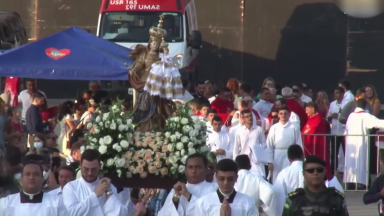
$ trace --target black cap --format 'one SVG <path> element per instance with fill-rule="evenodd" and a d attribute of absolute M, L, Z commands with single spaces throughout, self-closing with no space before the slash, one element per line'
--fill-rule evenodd
<path fill-rule="evenodd" d="M 320 164 L 325 167 L 326 166 L 326 162 L 320 158 L 316 156 L 312 155 L 308 156 L 307 155 L 304 159 L 303 164 L 303 168 L 304 168 L 306 164 L 311 163 L 315 163 Z"/>

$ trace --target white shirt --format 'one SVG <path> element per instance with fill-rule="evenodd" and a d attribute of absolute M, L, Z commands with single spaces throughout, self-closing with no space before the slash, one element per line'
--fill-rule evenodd
<path fill-rule="evenodd" d="M 69 216 L 69 215 L 65 207 L 61 198 L 54 194 L 44 193 L 43 195 L 43 199 L 41 203 L 21 203 L 20 198 L 20 193 L 16 193 L 0 199 L 0 216 L 25 216 L 29 215 L 34 216 Z M 34 195 L 29 195 L 32 196 Z"/>
<path fill-rule="evenodd" d="M 271 103 L 267 101 L 260 99 L 259 102 L 256 103 L 253 107 L 253 109 L 257 111 L 260 115 L 261 116 L 265 118 L 267 118 L 269 114 L 270 113 L 273 106 L 273 103 Z"/>
<path fill-rule="evenodd" d="M 238 126 L 236 125 L 240 124 L 240 113 L 242 113 L 238 110 L 237 110 L 234 115 L 231 121 L 231 125 L 232 127 L 234 126 Z M 255 110 L 259 115 L 260 117 L 260 124 L 262 124 L 258 126 L 261 126 L 264 131 L 266 129 L 266 125 L 267 119 L 262 116 L 261 116 L 259 112 Z M 256 125 L 257 125 L 257 120 L 256 116 L 252 111 L 253 124 Z"/>
<path fill-rule="evenodd" d="M 331 130 L 331 134 L 336 135 L 343 135 L 345 131 L 345 124 L 340 123 L 337 117 L 337 119 L 332 118 Z M 330 105 L 330 107 L 328 111 L 327 117 L 330 117 L 333 113 L 337 113 L 340 114 L 340 109 L 342 110 L 345 104 L 341 103 L 338 103 L 336 99 L 335 102 L 334 100 Z"/>
<path fill-rule="evenodd" d="M 211 151 L 214 152 L 219 149 L 223 149 L 225 151 L 225 155 L 216 155 L 217 162 L 223 159 L 228 158 L 232 159 L 233 149 L 233 143 L 230 142 L 230 137 L 228 132 L 226 131 L 219 131 L 221 132 L 212 131 L 212 133 L 208 134 L 207 143 L 207 145 L 211 147 Z"/>
<path fill-rule="evenodd" d="M 193 215 L 196 216 L 218 216 L 220 213 L 221 203 L 218 194 L 219 192 L 215 191 L 208 194 L 197 200 L 196 205 L 195 211 Z M 240 192 L 236 192 L 233 202 L 229 204 L 231 208 L 231 216 L 257 216 L 259 215 L 257 211 L 252 198 Z"/>
<path fill-rule="evenodd" d="M 18 103 L 19 101 L 22 105 L 22 109 L 21 118 L 24 119 L 25 119 L 26 113 L 28 109 L 31 105 L 33 101 L 32 100 L 32 95 L 29 94 L 27 90 L 24 90 L 20 92 L 18 96 Z M 37 91 L 44 95 L 45 98 L 47 98 L 44 92 L 43 92 L 39 90 Z"/>
<path fill-rule="evenodd" d="M 94 191 L 100 181 L 98 178 L 95 182 L 91 183 L 87 182 L 82 178 L 69 182 L 66 184 L 63 190 L 63 200 L 64 204 L 68 211 L 70 216 L 125 216 L 133 214 L 135 212 L 128 212 L 127 206 L 121 203 L 117 196 L 117 191 L 115 187 L 111 184 L 111 189 L 113 193 L 108 199 L 104 193 L 101 197 L 97 197 Z"/>
<path fill-rule="evenodd" d="M 296 128 L 297 129 L 300 131 L 300 120 L 299 116 L 295 113 L 291 111 L 289 120 Z"/>
<path fill-rule="evenodd" d="M 300 98 L 302 102 L 307 103 L 312 102 L 312 99 L 306 95 L 304 94 L 302 94 L 301 98 Z"/>
<path fill-rule="evenodd" d="M 177 210 L 173 202 L 173 197 L 175 193 L 174 189 L 171 190 L 166 199 L 163 206 L 159 212 L 158 211 L 158 216 L 197 216 L 193 213 L 195 213 L 196 201 L 201 197 L 217 190 L 217 184 L 210 183 L 205 181 L 198 184 L 194 184 L 186 183 L 186 187 L 188 191 L 192 195 L 189 202 L 184 196 L 179 196 L 179 202 Z"/>
<path fill-rule="evenodd" d="M 263 204 L 270 208 L 272 200 L 274 193 L 272 187 L 273 186 L 269 183 L 263 178 L 259 176 L 253 175 L 250 171 L 243 169 L 242 169 L 238 171 L 238 177 L 234 187 L 236 191 L 243 193 L 253 198 L 256 207 L 261 207 L 262 205 Z"/>
<path fill-rule="evenodd" d="M 237 132 L 235 136 L 235 140 L 233 150 L 233 158 L 235 159 L 238 155 L 243 154 L 248 155 L 253 163 L 257 163 L 257 162 L 251 153 L 250 145 L 266 145 L 265 142 L 266 144 L 265 136 L 263 130 L 260 126 L 254 125 L 249 129 L 244 126 L 240 127 Z"/>
<path fill-rule="evenodd" d="M 57 196 L 62 197 L 62 188 L 60 187 L 58 188 L 48 192 L 49 194 L 53 194 Z"/>
<path fill-rule="evenodd" d="M 347 103 L 354 100 L 354 96 L 351 92 L 350 90 L 349 90 L 344 93 L 344 94 L 342 103 L 344 104 L 348 104 Z"/>

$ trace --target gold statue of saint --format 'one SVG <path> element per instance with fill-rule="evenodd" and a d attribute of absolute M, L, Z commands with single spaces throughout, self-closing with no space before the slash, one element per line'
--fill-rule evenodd
<path fill-rule="evenodd" d="M 133 65 L 129 70 L 128 79 L 131 85 L 136 91 L 136 101 L 133 108 L 133 122 L 136 126 L 137 130 L 141 132 L 155 131 L 159 131 L 165 128 L 166 119 L 172 114 L 175 106 L 171 100 L 151 95 L 147 92 L 144 89 L 153 64 L 161 60 L 159 56 L 160 52 L 160 45 L 164 38 L 166 37 L 167 33 L 162 27 L 163 20 L 163 16 L 160 16 L 160 20 L 157 27 L 151 27 L 149 31 L 150 38 L 147 46 L 138 44 L 133 51 L 128 56 L 135 61 Z"/>

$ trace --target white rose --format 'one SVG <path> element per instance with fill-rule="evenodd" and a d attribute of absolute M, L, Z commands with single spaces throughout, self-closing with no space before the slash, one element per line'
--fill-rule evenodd
<path fill-rule="evenodd" d="M 105 139 L 101 138 L 99 140 L 99 144 L 101 145 L 105 145 L 104 140 Z"/>
<path fill-rule="evenodd" d="M 173 156 L 169 157 L 169 159 L 170 163 L 175 164 L 177 163 L 178 159 L 176 156 Z"/>
<path fill-rule="evenodd" d="M 169 138 L 171 135 L 171 133 L 169 132 L 167 132 L 163 135 L 167 138 Z"/>
<path fill-rule="evenodd" d="M 106 166 L 110 167 L 114 165 L 115 162 L 114 159 L 108 159 L 107 162 Z"/>
<path fill-rule="evenodd" d="M 132 119 L 128 119 L 127 122 L 127 126 L 130 127 L 132 123 Z"/>
<path fill-rule="evenodd" d="M 97 116 L 95 120 L 96 122 L 100 122 L 101 121 L 101 117 L 99 116 Z"/>
<path fill-rule="evenodd" d="M 121 125 L 121 123 L 118 127 L 118 130 L 121 132 L 125 130 L 126 126 L 125 125 Z"/>
<path fill-rule="evenodd" d="M 97 144 L 95 143 L 97 143 L 97 139 L 96 138 L 92 138 L 91 143 Z"/>
<path fill-rule="evenodd" d="M 107 146 L 103 145 L 102 145 L 100 146 L 99 146 L 98 150 L 100 153 L 101 154 L 105 154 L 107 151 Z"/>
<path fill-rule="evenodd" d="M 182 134 L 178 132 L 176 132 L 175 135 L 177 139 L 180 139 L 182 136 Z"/>
<path fill-rule="evenodd" d="M 191 137 L 195 137 L 196 135 L 195 130 L 190 130 L 189 133 L 190 138 Z"/>
<path fill-rule="evenodd" d="M 123 158 L 119 159 L 117 159 L 116 162 L 116 167 L 124 167 L 125 165 L 125 159 Z"/>
<path fill-rule="evenodd" d="M 85 147 L 83 146 L 81 146 L 80 149 L 81 154 L 85 151 Z"/>
<path fill-rule="evenodd" d="M 128 148 L 129 147 L 129 143 L 125 140 L 122 140 L 120 143 L 121 147 L 124 148 Z"/>
<path fill-rule="evenodd" d="M 181 162 L 184 164 L 186 164 L 186 161 L 188 157 L 186 154 L 185 157 L 184 155 L 181 159 Z"/>
<path fill-rule="evenodd" d="M 175 142 L 177 138 L 176 135 L 171 135 L 170 137 L 170 141 L 173 142 Z"/>
<path fill-rule="evenodd" d="M 93 130 L 94 135 L 95 134 L 99 134 L 100 130 L 98 127 L 95 127 Z"/>
<path fill-rule="evenodd" d="M 176 149 L 179 150 L 183 149 L 184 147 L 183 143 L 179 142 L 176 144 Z"/>
<path fill-rule="evenodd" d="M 188 154 L 192 154 L 196 153 L 196 152 L 195 148 L 189 148 L 188 150 Z"/>
<path fill-rule="evenodd" d="M 123 172 L 119 169 L 118 168 L 117 172 L 119 179 L 121 177 L 122 173 Z"/>
<path fill-rule="evenodd" d="M 110 129 L 112 130 L 116 130 L 116 126 L 117 127 L 115 123 L 114 122 L 110 124 Z"/>
<path fill-rule="evenodd" d="M 187 133 L 188 134 L 191 129 L 189 125 L 185 125 L 184 127 L 183 125 L 182 131 L 183 129 L 183 133 Z"/>
<path fill-rule="evenodd" d="M 121 139 L 123 137 L 120 133 L 118 136 L 118 139 Z"/>
<path fill-rule="evenodd" d="M 107 120 L 109 116 L 109 112 L 103 114 L 103 119 L 102 117 L 103 121 L 106 121 Z"/>
<path fill-rule="evenodd" d="M 187 136 L 183 136 L 182 138 L 181 136 L 181 142 L 184 143 L 188 143 L 189 142 L 189 138 Z"/>
<path fill-rule="evenodd" d="M 112 145 L 112 147 L 115 151 L 116 149 L 119 145 L 120 144 L 116 143 Z"/>
<path fill-rule="evenodd" d="M 180 120 L 180 118 L 178 117 L 174 117 L 173 121 L 174 119 L 174 122 L 179 122 Z"/>
<path fill-rule="evenodd" d="M 168 150 L 169 152 L 173 152 L 174 150 L 174 146 L 172 144 L 168 144 Z"/>
<path fill-rule="evenodd" d="M 118 118 L 116 121 L 116 122 L 118 125 L 122 124 L 122 119 Z"/>
<path fill-rule="evenodd" d="M 103 127 L 104 125 L 104 123 L 102 122 L 100 122 L 98 123 L 100 127 Z"/>
<path fill-rule="evenodd" d="M 209 147 L 205 145 L 206 146 L 202 146 L 200 149 L 201 152 L 206 152 L 210 151 L 210 148 Z"/>
<path fill-rule="evenodd" d="M 201 125 L 199 124 L 195 124 L 194 127 L 195 129 L 200 130 L 201 129 Z"/>
<path fill-rule="evenodd" d="M 112 111 L 115 113 L 121 112 L 120 111 L 120 110 L 118 106 L 117 105 L 113 105 L 112 107 Z"/>
<path fill-rule="evenodd" d="M 184 125 L 188 124 L 188 122 L 189 122 L 187 118 L 182 118 L 180 122 L 180 123 Z"/>
<path fill-rule="evenodd" d="M 192 116 L 192 119 L 194 123 L 198 123 L 200 120 L 201 119 L 197 116 Z"/>
<path fill-rule="evenodd" d="M 175 154 L 176 157 L 180 158 L 180 152 L 178 151 L 176 151 Z"/>
<path fill-rule="evenodd" d="M 87 129 L 90 129 L 92 127 L 92 123 L 88 123 L 87 125 Z"/>
<path fill-rule="evenodd" d="M 183 156 L 184 156 L 186 152 L 183 148 L 180 152 L 182 157 Z"/>
<path fill-rule="evenodd" d="M 180 165 L 178 168 L 178 172 L 181 173 L 185 172 L 185 166 L 184 165 Z"/>
<path fill-rule="evenodd" d="M 122 147 L 120 146 L 119 145 L 116 149 L 116 151 L 121 152 L 122 151 Z"/>
<path fill-rule="evenodd" d="M 113 140 L 111 136 L 108 135 L 104 137 L 104 143 L 107 145 L 111 144 Z"/>
<path fill-rule="evenodd" d="M 193 148 L 194 147 L 194 143 L 190 142 L 188 144 L 188 148 Z"/>

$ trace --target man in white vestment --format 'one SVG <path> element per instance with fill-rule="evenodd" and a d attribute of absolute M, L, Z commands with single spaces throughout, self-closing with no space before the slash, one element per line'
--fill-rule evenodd
<path fill-rule="evenodd" d="M 60 167 L 58 172 L 59 174 L 58 178 L 60 187 L 56 189 L 49 192 L 50 194 L 54 194 L 58 196 L 62 197 L 62 191 L 64 187 L 67 183 L 76 179 L 76 172 L 74 168 L 70 166 L 62 166 L 64 167 Z"/>
<path fill-rule="evenodd" d="M 158 216 L 196 216 L 195 211 L 196 205 L 196 201 L 201 197 L 212 192 L 217 190 L 217 185 L 215 184 L 206 182 L 208 159 L 203 155 L 196 153 L 195 154 L 189 155 L 186 161 L 186 165 L 185 170 L 187 178 L 187 184 L 180 182 L 174 185 L 174 189 L 171 190 L 167 197 L 162 209 L 158 212 Z"/>
<path fill-rule="evenodd" d="M 297 129 L 300 130 L 300 126 L 301 122 L 299 117 L 296 113 L 291 110 L 290 109 L 289 121 L 293 124 L 294 124 Z M 275 106 L 278 110 L 279 109 L 283 107 L 287 107 L 287 103 L 285 99 L 281 98 L 283 99 L 279 99 L 275 102 Z M 290 93 L 291 96 L 287 97 L 290 98 L 292 97 L 292 90 L 293 89 L 287 88 L 291 90 Z M 287 91 L 289 92 L 288 89 Z M 289 94 L 288 92 L 287 94 Z"/>
<path fill-rule="evenodd" d="M 228 158 L 232 158 L 233 148 L 233 143 L 230 143 L 230 139 L 228 131 L 222 131 L 221 129 L 223 125 L 222 119 L 218 116 L 214 116 L 212 120 L 213 133 L 208 134 L 207 141 L 207 145 L 211 146 L 211 150 L 216 156 L 217 161 L 220 161 L 221 159 Z"/>
<path fill-rule="evenodd" d="M 250 172 L 256 175 L 266 177 L 265 170 L 265 166 L 264 161 L 260 162 L 254 155 L 252 152 L 253 145 L 260 145 L 266 147 L 265 141 L 265 137 L 263 129 L 260 126 L 253 124 L 252 112 L 249 110 L 243 110 L 240 115 L 240 119 L 241 117 L 245 126 L 238 128 L 235 139 L 233 151 L 233 158 L 235 159 L 238 155 L 245 154 L 250 158 L 252 165 Z"/>
<path fill-rule="evenodd" d="M 356 101 L 356 108 L 354 112 L 350 114 L 347 120 L 346 125 L 346 146 L 344 174 L 343 181 L 346 183 L 355 183 L 359 189 L 365 189 L 369 182 L 367 182 L 368 176 L 368 160 L 367 156 L 369 145 L 369 136 L 365 136 L 369 134 L 369 129 L 373 128 L 377 128 L 384 129 L 384 120 L 380 120 L 376 117 L 364 111 L 367 103 L 369 103 L 364 99 L 360 99 Z M 350 135 L 361 135 L 363 136 L 347 136 Z"/>
<path fill-rule="evenodd" d="M 272 190 L 272 185 L 268 182 L 262 177 L 251 174 L 249 171 L 251 167 L 251 163 L 249 159 L 246 155 L 240 155 L 236 157 L 235 161 L 237 165 L 238 169 L 238 176 L 237 181 L 234 187 L 236 191 L 243 193 L 253 198 L 256 207 L 260 215 L 263 211 L 264 212 L 263 208 L 267 209 L 271 207 L 272 199 L 274 195 L 273 188 Z"/>
<path fill-rule="evenodd" d="M 219 187 L 217 190 L 209 193 L 197 200 L 194 215 L 199 216 L 258 216 L 259 215 L 256 209 L 254 200 L 249 196 L 235 190 L 234 186 L 237 180 L 238 169 L 236 164 L 233 160 L 229 159 L 224 159 L 219 161 L 216 167 L 216 177 Z"/>
<path fill-rule="evenodd" d="M 304 177 L 302 173 L 303 169 L 303 160 L 304 156 L 302 147 L 296 144 L 294 144 L 288 147 L 287 153 L 288 159 L 291 165 L 281 170 L 277 176 L 274 182 L 273 187 L 274 193 L 272 205 L 273 207 L 269 209 L 268 214 L 271 215 L 282 215 L 284 205 L 288 194 L 294 191 L 298 188 L 304 188 Z"/>
<path fill-rule="evenodd" d="M 289 147 L 294 144 L 299 144 L 302 148 L 302 141 L 300 132 L 289 120 L 289 111 L 287 107 L 283 107 L 279 109 L 278 117 L 279 115 L 279 122 L 271 126 L 266 142 L 267 146 L 266 152 L 268 159 L 268 168 L 269 172 L 273 172 L 273 183 L 280 171 L 290 165 L 289 161 L 287 157 L 287 151 Z"/>
<path fill-rule="evenodd" d="M 110 179 L 106 178 L 99 179 L 98 175 L 101 167 L 100 160 L 100 153 L 96 150 L 88 149 L 83 152 L 81 157 L 80 172 L 81 170 L 82 177 L 66 184 L 63 190 L 63 201 L 68 211 L 70 216 L 133 216 L 143 216 L 145 213 L 145 207 L 140 203 L 137 204 L 137 211 L 132 209 L 128 209 L 128 203 L 121 203 L 117 196 L 117 190 L 111 183 Z"/>
<path fill-rule="evenodd" d="M 25 216 L 29 215 L 36 216 L 67 216 L 69 215 L 60 197 L 54 194 L 45 193 L 42 191 L 42 187 L 44 179 L 43 174 L 43 169 L 39 163 L 34 161 L 30 161 L 25 163 L 22 171 L 22 175 L 20 180 L 22 185 L 22 192 L 10 195 L 6 197 L 0 199 L 0 216 Z"/>

